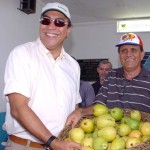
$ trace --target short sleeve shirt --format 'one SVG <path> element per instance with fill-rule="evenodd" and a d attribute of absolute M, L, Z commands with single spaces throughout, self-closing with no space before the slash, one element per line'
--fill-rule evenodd
<path fill-rule="evenodd" d="M 96 97 L 95 102 L 104 104 L 108 106 L 109 108 L 118 107 L 122 108 L 135 109 L 145 112 L 150 112 L 150 72 L 145 70 L 146 69 L 142 68 L 141 72 L 131 80 L 127 80 L 124 76 L 124 73 L 123 68 L 120 68 L 112 70 L 104 80 L 104 83 L 100 89 Z"/>

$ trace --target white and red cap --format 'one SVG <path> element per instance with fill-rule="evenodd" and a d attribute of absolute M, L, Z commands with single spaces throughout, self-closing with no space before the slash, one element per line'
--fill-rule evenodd
<path fill-rule="evenodd" d="M 121 36 L 119 44 L 116 45 L 116 47 L 120 47 L 122 45 L 138 45 L 142 47 L 143 49 L 143 43 L 140 37 L 137 35 L 133 33 L 127 33 Z"/>
<path fill-rule="evenodd" d="M 41 12 L 41 16 L 46 13 L 46 12 L 51 10 L 58 11 L 65 15 L 65 16 L 71 20 L 71 17 L 68 7 L 63 4 L 56 2 L 52 2 L 54 3 L 47 3 L 43 8 Z"/>

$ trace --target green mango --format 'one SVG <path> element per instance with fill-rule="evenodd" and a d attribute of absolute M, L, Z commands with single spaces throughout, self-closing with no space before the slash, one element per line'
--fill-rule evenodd
<path fill-rule="evenodd" d="M 130 126 L 131 129 L 135 130 L 139 130 L 140 124 L 140 122 L 136 120 L 129 117 L 125 117 L 124 120 L 125 123 Z"/>
<path fill-rule="evenodd" d="M 126 146 L 125 141 L 123 138 L 117 138 L 113 140 L 110 147 L 110 150 L 124 150 L 125 148 L 125 144 Z"/>

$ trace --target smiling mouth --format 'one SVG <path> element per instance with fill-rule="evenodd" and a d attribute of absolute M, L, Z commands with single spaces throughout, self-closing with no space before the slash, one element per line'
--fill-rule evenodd
<path fill-rule="evenodd" d="M 46 36 L 53 37 L 57 37 L 59 35 L 55 33 L 46 33 Z"/>
<path fill-rule="evenodd" d="M 136 60 L 132 58 L 129 58 L 125 60 L 126 62 L 131 63 L 129 62 L 134 62 Z"/>

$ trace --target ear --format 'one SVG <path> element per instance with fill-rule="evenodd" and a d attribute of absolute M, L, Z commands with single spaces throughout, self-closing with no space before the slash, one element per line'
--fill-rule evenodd
<path fill-rule="evenodd" d="M 67 28 L 67 32 L 66 39 L 68 37 L 70 32 L 71 32 L 72 28 L 73 27 L 69 27 Z"/>
<path fill-rule="evenodd" d="M 99 73 L 99 68 L 97 66 L 97 73 Z"/>
<path fill-rule="evenodd" d="M 144 57 L 145 53 L 143 50 L 141 53 L 141 61 Z"/>

